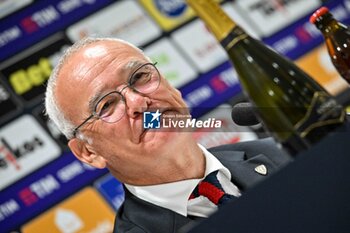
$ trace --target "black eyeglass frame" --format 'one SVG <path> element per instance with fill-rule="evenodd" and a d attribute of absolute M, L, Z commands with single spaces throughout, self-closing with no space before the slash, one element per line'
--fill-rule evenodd
<path fill-rule="evenodd" d="M 96 107 L 101 100 L 107 96 L 113 93 L 116 93 L 120 95 L 122 101 L 126 102 L 124 95 L 122 93 L 123 90 L 129 87 L 130 88 L 134 91 L 141 94 L 150 94 L 157 90 L 159 88 L 161 77 L 160 73 L 156 66 L 157 62 L 153 63 L 148 62 L 148 63 L 143 64 L 136 69 L 130 76 L 127 82 L 127 85 L 124 87 L 119 91 L 112 91 L 108 93 L 103 96 L 98 100 L 96 105 L 92 114 L 88 117 L 79 125 L 73 130 L 73 137 L 76 137 L 76 135 L 79 129 L 91 119 L 94 117 L 98 119 L 101 119 L 99 115 L 96 112 Z M 148 93 L 142 93 L 132 86 L 133 84 L 131 81 L 136 73 L 143 67 L 147 66 L 148 65 L 152 65 L 155 69 L 158 74 L 158 83 L 156 88 L 152 91 Z M 122 117 L 120 119 L 112 123 L 118 122 Z M 122 116 L 126 115 L 125 114 L 125 111 L 124 113 Z M 126 107 L 125 110 L 126 112 Z"/>

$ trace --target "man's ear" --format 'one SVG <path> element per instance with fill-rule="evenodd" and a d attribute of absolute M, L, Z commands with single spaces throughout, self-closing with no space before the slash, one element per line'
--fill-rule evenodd
<path fill-rule="evenodd" d="M 77 138 L 72 138 L 74 139 L 69 140 L 68 145 L 71 150 L 76 157 L 81 161 L 94 167 L 102 169 L 106 167 L 106 161 L 102 156 L 98 155 L 92 150 L 91 146 L 87 144 L 88 143 L 84 141 Z"/>

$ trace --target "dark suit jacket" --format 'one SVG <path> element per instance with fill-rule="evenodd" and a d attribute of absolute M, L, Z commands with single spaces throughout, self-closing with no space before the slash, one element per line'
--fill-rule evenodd
<path fill-rule="evenodd" d="M 243 191 L 265 178 L 269 176 L 275 171 L 280 168 L 291 160 L 289 156 L 276 147 L 275 142 L 270 138 L 253 141 L 221 146 L 209 149 L 212 154 L 216 156 L 223 165 L 228 168 L 232 176 L 232 182 L 239 187 L 240 190 Z M 172 211 L 142 200 L 133 195 L 125 188 L 125 199 L 124 203 L 120 208 L 116 217 L 114 233 L 175 233 L 184 226 L 188 224 L 193 224 L 195 220 L 178 214 Z M 258 173 L 254 170 L 257 166 L 263 164 L 267 167 L 268 172 L 265 176 Z"/>

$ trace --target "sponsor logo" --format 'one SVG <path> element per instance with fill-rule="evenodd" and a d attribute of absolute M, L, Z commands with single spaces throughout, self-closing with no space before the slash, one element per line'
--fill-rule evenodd
<path fill-rule="evenodd" d="M 12 41 L 16 40 L 16 39 L 21 37 L 22 36 L 22 32 L 20 28 L 19 27 L 15 25 L 0 32 L 0 47 L 4 46 Z"/>
<path fill-rule="evenodd" d="M 241 16 L 243 14 L 247 21 L 250 21 L 254 23 L 256 28 L 262 36 L 267 37 L 289 25 L 299 19 L 309 14 L 313 10 L 320 6 L 320 1 L 316 0 L 302 1 L 304 0 L 248 0 L 244 1 L 235 1 L 232 6 L 237 9 L 242 9 Z"/>
<path fill-rule="evenodd" d="M 194 107 L 199 106 L 199 105 L 204 103 L 211 98 L 213 98 L 215 94 L 214 90 L 208 85 L 206 84 L 194 89 L 190 92 L 184 96 L 184 98 L 186 102 L 189 107 Z"/>
<path fill-rule="evenodd" d="M 52 68 L 49 61 L 46 57 L 41 57 L 36 63 L 31 65 L 24 69 L 21 69 L 17 71 L 10 74 L 10 78 L 9 78 L 11 85 L 16 93 L 16 94 L 21 95 L 32 89 L 33 87 L 42 85 L 47 79 L 49 76 L 51 72 Z"/>
<path fill-rule="evenodd" d="M 277 11 L 281 11 L 285 10 L 285 7 L 294 3 L 301 1 L 302 0 L 272 0 L 274 1 L 266 0 L 262 0 L 264 1 L 259 1 L 253 2 L 250 6 L 249 4 L 249 9 L 252 11 L 258 11 L 267 16 L 274 14 Z"/>
<path fill-rule="evenodd" d="M 187 6 L 183 0 L 155 0 L 155 4 L 158 10 L 164 14 L 165 15 L 171 17 L 176 17 L 183 14 L 183 13 L 186 9 Z"/>
<path fill-rule="evenodd" d="M 203 22 L 197 19 L 176 31 L 172 34 L 172 37 L 176 43 L 182 50 L 192 61 L 201 72 L 205 73 L 211 70 L 226 61 L 228 58 L 223 48 L 219 44 L 210 32 L 208 31 Z"/>
<path fill-rule="evenodd" d="M 160 26 L 160 27 L 166 31 L 170 31 L 184 23 L 195 16 L 191 8 L 187 6 L 183 0 L 141 0 L 139 1 L 150 14 L 156 21 Z"/>
<path fill-rule="evenodd" d="M 34 182 L 27 187 L 23 189 L 18 192 L 18 195 L 20 199 L 25 205 L 26 206 L 30 206 L 36 203 L 40 200 L 43 199 L 48 196 L 53 194 L 54 192 L 59 190 L 62 187 L 56 178 L 53 175 L 49 174 L 44 177 Z"/>
<path fill-rule="evenodd" d="M 73 41 L 76 41 L 88 35 L 106 35 L 126 40 L 138 46 L 141 46 L 160 35 L 161 31 L 156 25 L 137 3 L 137 1 L 119 1 L 106 8 L 82 20 L 68 28 L 67 33 L 68 37 Z"/>
<path fill-rule="evenodd" d="M 52 160 L 60 155 L 60 149 L 49 136 L 34 119 L 35 118 L 29 115 L 25 115 L 10 123 L 0 129 L 0 190 L 14 182 Z M 7 175 L 11 173 L 11 176 Z"/>
<path fill-rule="evenodd" d="M 46 89 L 45 84 L 50 75 L 53 68 L 57 63 L 60 56 L 70 43 L 60 35 L 56 35 L 43 42 L 37 46 L 37 50 L 27 55 L 29 50 L 8 61 L 0 68 L 2 73 L 5 77 L 5 79 L 14 92 L 16 94 L 26 101 L 37 101 L 42 96 Z"/>
<path fill-rule="evenodd" d="M 93 188 L 86 188 L 85 189 L 76 194 L 55 207 L 50 209 L 33 220 L 24 225 L 21 230 L 26 233 L 49 232 L 61 232 L 65 233 L 82 232 L 94 232 L 105 233 L 113 231 L 114 219 L 114 212 Z M 96 215 L 96 210 L 100 214 Z"/>
<path fill-rule="evenodd" d="M 3 152 L 3 158 L 0 158 L 0 167 L 5 168 L 7 168 L 11 163 L 15 168 L 15 169 L 20 171 L 21 167 L 18 163 L 17 160 L 23 158 L 31 152 L 43 146 L 43 143 L 41 139 L 35 136 L 34 137 L 20 144 L 13 148 L 11 148 L 9 144 L 6 140 L 5 138 L 0 138 L 1 145 L 0 146 L 0 152 Z"/>
<path fill-rule="evenodd" d="M 251 36 L 255 38 L 259 38 L 261 33 L 259 28 L 255 28 L 253 24 L 252 26 L 251 20 L 247 19 L 246 15 L 242 15 L 241 12 L 240 8 L 235 7 L 233 6 L 233 2 L 229 2 L 227 3 L 222 5 L 222 7 L 227 14 L 239 25 Z"/>
<path fill-rule="evenodd" d="M 17 204 L 17 201 L 11 198 L 12 199 L 7 200 L 7 201 L 0 204 L 0 222 L 7 218 L 15 213 L 20 211 L 20 206 L 18 202 Z"/>
<path fill-rule="evenodd" d="M 41 28 L 47 27 L 48 26 L 54 22 L 60 20 L 61 16 L 54 6 L 51 5 L 44 8 L 25 18 L 20 22 L 22 28 L 29 34 L 30 34 L 37 31 Z"/>
<path fill-rule="evenodd" d="M 185 58 L 169 39 L 163 39 L 149 46 L 145 49 L 145 53 L 152 59 L 150 60 L 157 62 L 157 66 L 166 79 L 170 82 L 172 86 L 178 88 L 182 86 L 195 78 L 197 75 L 196 71 L 190 66 L 188 61 Z"/>
<path fill-rule="evenodd" d="M 202 105 L 202 107 L 213 106 L 212 101 L 214 100 L 216 104 L 221 101 L 218 100 L 218 96 L 222 95 L 226 95 L 227 92 L 231 97 L 233 93 L 238 92 L 239 86 L 238 75 L 234 69 L 228 63 L 226 68 L 216 74 L 211 75 L 203 78 L 199 81 L 195 88 L 193 88 L 189 91 L 183 91 L 183 96 L 185 100 L 188 107 L 197 110 L 200 105 Z"/>

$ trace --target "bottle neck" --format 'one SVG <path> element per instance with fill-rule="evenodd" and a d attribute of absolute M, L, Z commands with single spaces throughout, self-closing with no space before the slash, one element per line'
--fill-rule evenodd
<path fill-rule="evenodd" d="M 334 32 L 332 31 L 338 30 L 341 26 L 338 22 L 338 21 L 334 19 L 332 15 L 330 13 L 326 13 L 318 18 L 315 23 L 315 26 L 325 35 L 329 35 L 327 34 Z"/>
<path fill-rule="evenodd" d="M 221 45 L 225 48 L 226 51 L 228 51 L 236 45 L 237 43 L 246 38 L 249 36 L 241 27 L 237 26 L 236 25 L 224 39 L 220 41 Z"/>
<path fill-rule="evenodd" d="M 186 0 L 191 7 L 204 22 L 214 35 L 218 41 L 224 40 L 227 36 L 232 30 L 232 29 L 236 27 L 236 23 L 221 9 L 220 4 L 213 0 Z"/>

